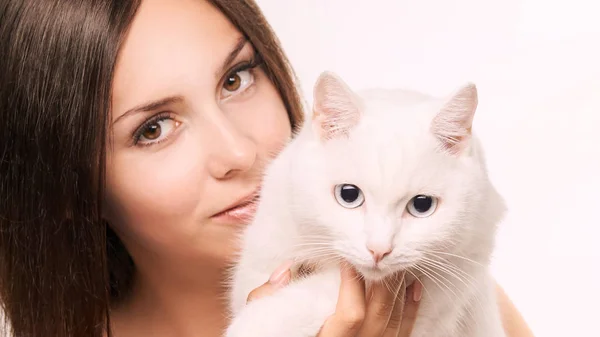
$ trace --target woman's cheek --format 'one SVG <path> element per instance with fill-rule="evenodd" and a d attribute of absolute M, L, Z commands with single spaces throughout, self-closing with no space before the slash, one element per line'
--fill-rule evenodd
<path fill-rule="evenodd" d="M 112 210 L 110 217 L 124 229 L 144 235 L 167 237 L 176 236 L 178 232 L 187 232 L 191 230 L 190 226 L 199 226 L 197 217 L 198 207 L 207 175 L 202 160 L 202 156 L 192 144 L 183 142 L 172 148 L 165 148 L 161 153 L 145 153 L 135 160 L 114 161 L 114 165 L 108 181 L 109 199 L 109 209 Z M 199 153 L 191 156 L 190 153 Z"/>

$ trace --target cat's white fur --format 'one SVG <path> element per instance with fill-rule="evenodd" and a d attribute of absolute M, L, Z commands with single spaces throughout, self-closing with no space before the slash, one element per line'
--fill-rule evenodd
<path fill-rule="evenodd" d="M 412 337 L 504 337 L 495 297 L 494 286 L 487 267 L 493 249 L 495 228 L 505 212 L 504 202 L 488 179 L 482 149 L 470 130 L 477 105 L 477 89 L 469 83 L 444 99 L 409 91 L 376 89 L 354 92 L 335 74 L 325 72 L 319 77 L 314 89 L 313 117 L 273 162 L 266 172 L 260 204 L 254 220 L 243 233 L 240 258 L 232 274 L 230 304 L 233 320 L 226 333 L 226 337 L 314 337 L 328 316 L 334 313 L 340 284 L 340 274 L 336 262 L 347 259 L 369 282 L 376 282 L 395 271 L 406 270 L 410 278 L 419 277 L 424 287 L 422 302 Z M 319 266 L 318 272 L 294 282 L 270 296 L 245 304 L 249 292 L 264 283 L 279 265 L 290 259 L 298 263 L 310 262 Z M 334 195 L 334 186 L 345 183 L 357 185 L 363 192 L 365 200 L 361 207 L 350 209 L 341 206 Z M 435 213 L 425 218 L 413 217 L 407 210 L 407 205 L 415 195 L 430 195 L 440 197 Z M 392 252 L 379 262 L 379 269 L 373 269 L 374 261 L 366 245 L 370 247 L 393 247 Z"/>

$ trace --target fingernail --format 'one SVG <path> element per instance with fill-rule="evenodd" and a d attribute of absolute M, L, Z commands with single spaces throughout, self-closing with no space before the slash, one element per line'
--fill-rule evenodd
<path fill-rule="evenodd" d="M 413 287 L 413 298 L 414 302 L 418 302 L 421 300 L 422 296 L 422 285 L 420 281 L 419 280 L 415 280 Z"/>
<path fill-rule="evenodd" d="M 290 269 L 293 263 L 292 261 L 287 261 L 278 267 L 272 274 L 268 282 L 274 285 L 286 285 L 284 284 L 290 283 L 289 282 L 291 278 L 291 273 Z"/>

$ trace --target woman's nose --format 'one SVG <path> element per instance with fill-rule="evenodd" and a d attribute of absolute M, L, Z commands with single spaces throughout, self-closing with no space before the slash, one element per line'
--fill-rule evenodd
<path fill-rule="evenodd" d="M 213 141 L 210 147 L 213 147 L 212 154 L 209 158 L 208 169 L 211 175 L 217 179 L 228 179 L 235 176 L 238 173 L 245 172 L 251 169 L 254 165 L 257 155 L 257 150 L 256 143 L 233 125 L 226 121 L 216 128 Z"/>

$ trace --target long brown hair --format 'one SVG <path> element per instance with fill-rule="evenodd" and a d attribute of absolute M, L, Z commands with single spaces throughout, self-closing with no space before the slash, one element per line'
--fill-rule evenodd
<path fill-rule="evenodd" d="M 0 296 L 5 316 L 14 336 L 90 336 L 99 337 L 108 331 L 110 306 L 114 299 L 128 292 L 135 267 L 120 240 L 101 217 L 104 189 L 105 144 L 110 106 L 110 93 L 115 64 L 119 48 L 139 6 L 139 1 L 85 0 L 4 0 L 0 5 Z M 247 38 L 264 60 L 265 70 L 281 94 L 294 129 L 302 122 L 302 104 L 295 83 L 295 77 L 275 35 L 254 0 L 210 0 Z"/>

